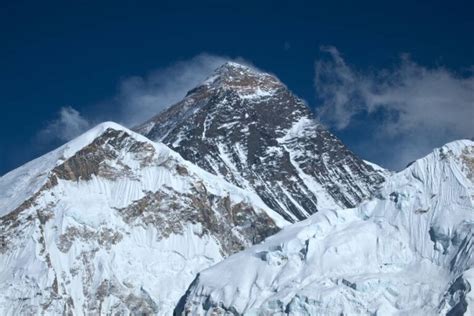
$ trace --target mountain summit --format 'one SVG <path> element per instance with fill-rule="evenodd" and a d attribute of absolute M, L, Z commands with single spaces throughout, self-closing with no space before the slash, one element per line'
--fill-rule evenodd
<path fill-rule="evenodd" d="M 275 77 L 267 73 L 262 72 L 252 67 L 233 62 L 227 62 L 215 70 L 213 74 L 209 78 L 204 81 L 202 85 L 214 90 L 219 88 L 224 89 L 231 89 L 239 92 L 240 96 L 244 98 L 260 97 L 266 95 L 270 95 L 277 89 L 284 85 Z"/>
<path fill-rule="evenodd" d="M 228 62 L 220 67 L 206 80 L 188 93 L 184 99 L 134 129 L 152 140 L 163 142 L 181 154 L 184 158 L 242 188 L 257 193 L 268 206 L 276 211 L 289 221 L 294 222 L 305 218 L 321 209 L 336 209 L 342 207 L 353 207 L 371 195 L 384 178 L 384 172 L 374 168 L 357 157 L 339 140 L 315 120 L 309 107 L 274 76 L 234 62 Z"/>

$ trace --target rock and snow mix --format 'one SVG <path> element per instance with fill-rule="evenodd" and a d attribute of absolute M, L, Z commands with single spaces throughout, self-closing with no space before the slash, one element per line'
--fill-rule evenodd
<path fill-rule="evenodd" d="M 465 140 L 450 143 L 389 178 L 376 199 L 365 203 L 357 208 L 335 211 L 322 211 L 301 222 L 287 227 L 261 244 L 239 253 L 200 273 L 187 293 L 178 310 L 198 314 L 299 315 L 337 315 L 341 314 L 388 315 L 431 315 L 440 314 L 457 315 L 474 313 L 474 297 L 470 289 L 474 281 L 473 258 L 474 208 L 474 142 Z"/>
<path fill-rule="evenodd" d="M 152 140 L 161 141 L 190 161 L 204 169 L 240 187 L 259 195 L 266 204 L 290 222 L 297 222 L 322 209 L 335 209 L 352 207 L 371 196 L 386 175 L 384 171 L 358 158 L 333 135 L 314 119 L 309 107 L 274 76 L 236 63 L 227 63 L 222 66 L 205 82 L 189 92 L 184 99 L 135 129 Z"/>
<path fill-rule="evenodd" d="M 169 315 L 173 313 L 275 315 L 391 314 L 410 315 L 474 313 L 471 285 L 474 280 L 472 249 L 474 225 L 474 145 L 472 141 L 454 141 L 395 175 L 358 158 L 333 135 L 314 120 L 307 105 L 295 96 L 275 77 L 235 63 L 226 63 L 181 101 L 137 128 L 138 134 L 114 123 L 103 123 L 61 147 L 0 177 L 0 314 L 146 314 Z M 359 204 L 375 195 L 371 201 Z"/>
<path fill-rule="evenodd" d="M 57 314 L 71 312 L 75 314 L 124 313 L 147 313 L 169 315 L 196 274 L 227 256 L 253 244 L 278 231 L 286 222 L 263 203 L 258 196 L 233 186 L 186 161 L 163 144 L 153 143 L 144 137 L 113 123 L 104 123 L 58 149 L 0 178 L 0 314 Z"/>

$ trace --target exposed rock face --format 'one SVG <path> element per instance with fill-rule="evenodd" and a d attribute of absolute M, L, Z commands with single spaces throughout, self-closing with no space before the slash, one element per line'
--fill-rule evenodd
<path fill-rule="evenodd" d="M 202 233 L 214 236 L 220 241 L 222 257 L 225 257 L 262 241 L 266 237 L 279 231 L 279 229 L 271 219 L 266 214 L 255 211 L 252 205 L 244 202 L 233 203 L 228 196 L 217 196 L 207 191 L 202 183 L 198 183 L 190 192 L 185 194 L 177 192 L 170 188 L 165 187 L 161 190 L 153 193 L 149 193 L 143 198 L 134 202 L 127 207 L 119 210 L 119 212 L 127 223 L 135 225 L 151 225 L 160 227 L 158 238 L 168 238 L 173 234 L 181 234 L 189 223 L 202 226 Z"/>
<path fill-rule="evenodd" d="M 304 102 L 296 97 L 275 77 L 235 63 L 227 63 L 221 67 L 203 84 L 190 91 L 184 99 L 135 129 L 150 139 L 163 142 L 181 154 L 184 158 L 242 188 L 256 192 L 268 206 L 290 221 L 299 221 L 321 209 L 347 207 L 353 207 L 371 195 L 384 178 L 384 173 L 377 171 L 357 157 L 332 134 L 314 120 L 310 110 Z"/>
<path fill-rule="evenodd" d="M 155 143 L 116 124 L 104 123 L 55 151 L 0 178 L 0 314 L 153 314 L 170 315 L 177 302 L 198 272 L 278 231 L 284 220 L 271 210 L 254 194 L 246 192 L 206 172 L 186 161 L 164 145 Z M 30 197 L 17 202 L 18 190 L 29 185 L 36 188 Z M 44 169 L 39 173 L 36 166 L 40 166 Z"/>
<path fill-rule="evenodd" d="M 378 198 L 351 209 L 335 211 L 321 211 L 306 220 L 287 227 L 264 242 L 241 252 L 200 273 L 182 299 L 176 310 L 177 314 L 198 315 L 341 315 L 474 315 L 474 296 L 472 289 L 474 282 L 474 186 L 472 179 L 472 160 L 474 156 L 474 141 L 460 140 L 446 145 L 414 163 L 404 170 L 388 178 L 378 194 Z"/>

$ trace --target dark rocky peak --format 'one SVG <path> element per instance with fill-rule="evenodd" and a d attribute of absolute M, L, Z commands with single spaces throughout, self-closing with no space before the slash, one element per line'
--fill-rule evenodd
<path fill-rule="evenodd" d="M 232 90 L 238 92 L 238 94 L 244 98 L 249 97 L 270 95 L 275 91 L 282 88 L 287 88 L 276 77 L 268 73 L 263 72 L 253 67 L 233 62 L 226 62 L 215 70 L 204 82 L 188 92 L 187 96 L 196 95 L 209 93 L 210 90 L 216 93 L 216 90 L 223 91 Z"/>
<path fill-rule="evenodd" d="M 283 99 L 293 96 L 283 83 L 274 76 L 251 67 L 232 62 L 227 62 L 216 69 L 208 78 L 195 88 L 189 91 L 183 100 L 171 106 L 142 124 L 133 129 L 155 141 L 161 141 L 171 130 L 175 128 L 177 123 L 183 121 L 199 112 L 208 112 L 220 108 L 219 112 L 231 116 L 233 109 L 240 112 L 245 108 L 247 113 L 251 108 L 258 107 L 262 102 L 271 105 L 272 109 L 265 109 L 264 112 L 273 112 L 274 108 L 279 108 Z M 284 101 L 284 113 L 288 112 L 288 106 L 296 102 Z M 299 110 L 306 107 L 302 102 L 298 102 Z M 248 119 L 253 116 L 248 112 L 244 118 Z"/>
<path fill-rule="evenodd" d="M 352 207 L 369 197 L 383 180 L 382 175 L 356 156 L 335 137 L 315 120 L 309 107 L 281 83 L 276 77 L 237 63 L 230 62 L 221 66 L 202 84 L 189 92 L 183 100 L 157 115 L 135 130 L 152 140 L 163 142 L 183 157 L 209 172 L 219 176 L 236 185 L 249 191 L 256 192 L 267 205 L 289 221 L 301 220 L 322 208 Z"/>

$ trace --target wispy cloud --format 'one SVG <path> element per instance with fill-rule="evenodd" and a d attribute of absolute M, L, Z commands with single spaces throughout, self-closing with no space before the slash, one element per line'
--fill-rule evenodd
<path fill-rule="evenodd" d="M 361 114 L 377 124 L 377 135 L 364 142 L 373 146 L 377 144 L 379 153 L 387 153 L 382 162 L 393 168 L 398 168 L 428 152 L 433 148 L 451 140 L 474 136 L 474 76 L 472 71 L 462 76 L 444 67 L 427 68 L 412 61 L 408 55 L 403 55 L 397 67 L 369 72 L 360 72 L 349 66 L 335 47 L 322 47 L 325 56 L 316 62 L 316 72 L 315 83 L 318 96 L 324 102 L 318 113 L 320 119 L 336 129 L 343 130 L 351 129 Z M 400 157 L 395 161 L 394 156 Z M 392 155 L 388 154 L 392 149 Z"/>
<path fill-rule="evenodd" d="M 67 107 L 62 107 L 60 110 L 57 118 L 49 123 L 44 129 L 39 132 L 38 137 L 41 142 L 46 142 L 54 140 L 66 141 L 75 137 L 82 133 L 84 131 L 91 127 L 90 122 L 82 116 L 78 111 L 68 105 Z"/>
<path fill-rule="evenodd" d="M 133 126 L 142 122 L 166 108 L 182 99 L 189 90 L 197 85 L 208 77 L 217 67 L 226 62 L 230 58 L 206 54 L 201 54 L 191 59 L 178 62 L 166 68 L 157 70 L 152 72 L 146 76 L 134 76 L 121 81 L 119 85 L 119 91 L 112 102 L 116 103 L 121 112 L 118 120 L 128 126 Z"/>
<path fill-rule="evenodd" d="M 101 121 L 110 120 L 123 124 L 128 127 L 132 127 L 143 122 L 182 99 L 188 91 L 203 81 L 219 66 L 231 59 L 226 57 L 207 54 L 201 54 L 191 59 L 177 62 L 165 68 L 155 70 L 146 75 L 128 77 L 120 81 L 115 95 L 93 106 L 86 116 L 72 107 L 64 107 L 60 109 L 57 119 L 49 123 L 38 135 L 43 142 L 52 141 L 68 141 Z M 239 58 L 234 60 L 245 63 L 247 62 Z"/>

